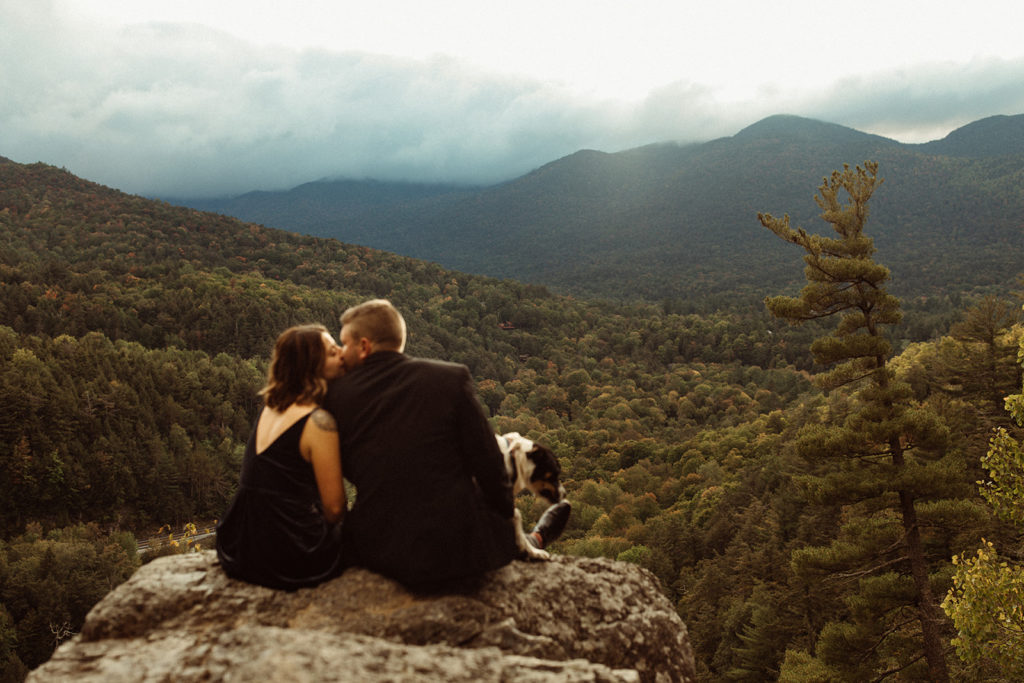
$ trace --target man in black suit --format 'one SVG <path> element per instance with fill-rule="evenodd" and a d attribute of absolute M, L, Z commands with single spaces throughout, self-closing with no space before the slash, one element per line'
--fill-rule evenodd
<path fill-rule="evenodd" d="M 471 375 L 464 365 L 404 356 L 406 332 L 403 316 L 386 300 L 372 300 L 344 311 L 340 336 L 346 374 L 330 386 L 324 405 L 338 423 L 344 476 L 357 487 L 356 500 L 343 525 L 345 550 L 352 562 L 409 584 L 428 584 L 475 576 L 504 565 L 517 556 L 513 523 L 513 497 L 500 450 L 476 397 Z"/>

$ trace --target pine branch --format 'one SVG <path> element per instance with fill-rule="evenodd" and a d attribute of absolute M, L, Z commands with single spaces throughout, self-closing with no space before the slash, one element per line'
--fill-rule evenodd
<path fill-rule="evenodd" d="M 889 636 L 906 626 L 917 620 L 916 616 L 904 618 L 903 621 L 895 623 L 892 627 L 883 632 L 876 642 L 871 646 L 865 650 L 859 660 L 861 663 L 865 660 L 869 654 L 873 653 Z M 901 607 L 897 609 L 902 612 L 905 608 Z"/>
<path fill-rule="evenodd" d="M 877 678 L 873 679 L 872 683 L 878 683 L 886 678 L 907 668 L 925 657 L 925 653 L 921 652 L 915 657 L 900 666 L 888 670 L 884 672 Z"/>
<path fill-rule="evenodd" d="M 841 578 L 845 583 L 849 580 L 860 578 L 867 575 L 871 575 L 898 563 L 908 561 L 909 557 L 905 555 L 900 556 L 871 567 L 859 570 L 847 572 L 836 572 L 835 576 Z M 884 552 L 890 552 L 889 550 Z"/>

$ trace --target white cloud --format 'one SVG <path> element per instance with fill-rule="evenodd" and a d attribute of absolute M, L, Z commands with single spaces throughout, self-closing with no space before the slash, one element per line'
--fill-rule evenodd
<path fill-rule="evenodd" d="M 943 134 L 953 127 L 990 114 L 1024 112 L 1024 59 L 979 58 L 969 63 L 934 63 L 921 67 L 900 67 L 852 76 L 814 89 L 778 84 L 701 83 L 683 77 L 666 80 L 642 97 L 611 98 L 571 83 L 482 67 L 479 60 L 447 56 L 391 56 L 365 51 L 261 45 L 208 26 L 183 23 L 116 24 L 66 12 L 67 2 L 0 0 L 0 93 L 0 154 L 24 162 L 40 160 L 65 167 L 84 177 L 133 192 L 164 195 L 232 194 L 255 189 L 277 189 L 328 176 L 490 183 L 513 177 L 583 147 L 612 151 L 665 140 L 706 140 L 730 134 L 774 112 L 801 114 L 911 141 L 923 131 Z M 634 22 L 626 34 L 637 38 L 646 26 Z M 657 49 L 649 48 L 644 59 L 657 57 Z M 597 26 L 578 21 L 574 29 Z M 664 36 L 660 26 L 649 37 Z"/>
<path fill-rule="evenodd" d="M 973 60 L 964 64 L 948 62 L 919 65 L 911 69 L 896 69 L 843 79 L 825 91 L 806 98 L 800 104 L 805 114 L 907 142 L 924 142 L 943 137 L 952 129 L 991 115 L 1024 113 L 1024 59 L 985 58 Z"/>

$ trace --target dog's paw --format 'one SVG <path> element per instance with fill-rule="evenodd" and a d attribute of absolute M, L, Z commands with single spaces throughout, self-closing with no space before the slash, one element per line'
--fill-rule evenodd
<path fill-rule="evenodd" d="M 525 549 L 526 560 L 531 561 L 550 561 L 551 557 L 547 551 L 530 546 Z"/>

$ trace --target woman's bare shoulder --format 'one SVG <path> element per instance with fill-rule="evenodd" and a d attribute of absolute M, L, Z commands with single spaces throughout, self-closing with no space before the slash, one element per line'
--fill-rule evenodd
<path fill-rule="evenodd" d="M 320 430 L 333 432 L 337 432 L 337 424 L 335 419 L 330 412 L 318 407 L 311 412 L 310 421 Z"/>

